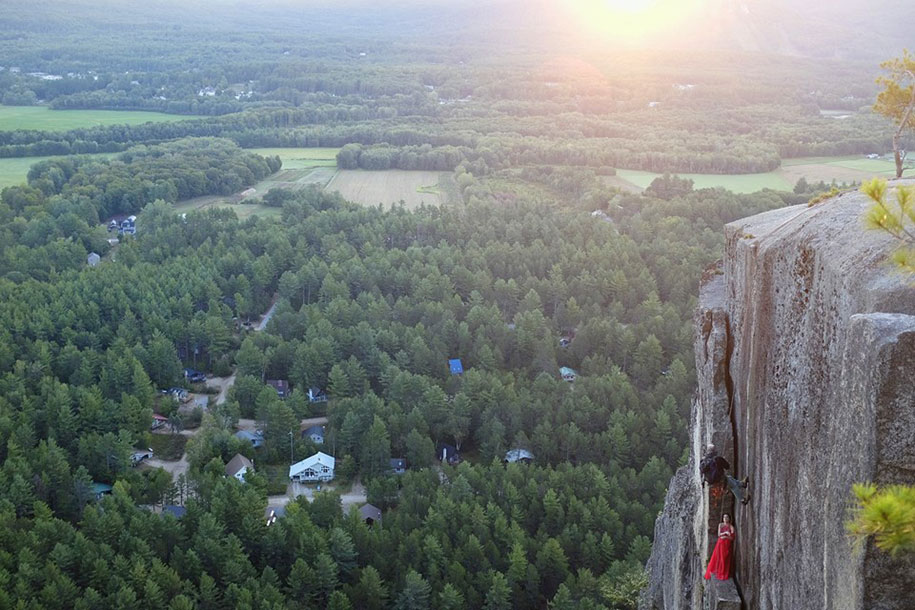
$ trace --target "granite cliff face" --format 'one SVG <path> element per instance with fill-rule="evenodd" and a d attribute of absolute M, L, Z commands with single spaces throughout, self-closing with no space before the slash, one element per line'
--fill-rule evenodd
<path fill-rule="evenodd" d="M 649 561 L 650 583 L 641 600 L 643 609 L 740 608 L 768 610 L 795 609 L 901 610 L 915 608 L 915 558 L 891 559 L 871 546 L 856 547 L 844 532 L 854 481 L 915 484 L 915 287 L 883 262 L 893 243 L 886 235 L 862 230 L 861 216 L 868 202 L 860 193 L 847 193 L 812 208 L 797 206 L 755 216 L 727 225 L 725 260 L 703 278 L 696 318 L 697 393 L 693 404 L 691 461 L 671 481 L 665 508 L 656 525 L 654 550 Z M 711 507 L 699 480 L 698 461 L 706 444 L 713 441 L 741 478 L 748 475 L 753 499 L 748 506 Z M 733 510 L 736 523 L 736 581 L 704 581 L 703 573 L 720 513 Z"/>

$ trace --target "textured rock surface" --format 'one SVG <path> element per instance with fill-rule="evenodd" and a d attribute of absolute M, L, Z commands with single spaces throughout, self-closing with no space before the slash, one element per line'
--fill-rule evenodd
<path fill-rule="evenodd" d="M 848 193 L 815 207 L 798 206 L 770 212 L 727 225 L 723 276 L 712 272 L 704 279 L 696 321 L 697 391 L 692 420 L 692 460 L 686 471 L 672 479 L 668 505 L 656 524 L 656 546 L 649 564 L 652 584 L 642 598 L 642 608 L 700 608 L 703 584 L 700 562 L 707 556 L 707 523 L 716 521 L 700 488 L 696 460 L 706 442 L 716 442 L 741 476 L 750 476 L 753 502 L 736 510 L 736 575 L 746 609 L 806 608 L 903 610 L 915 607 L 915 560 L 892 560 L 868 546 L 856 550 L 844 532 L 853 481 L 915 482 L 915 289 L 883 263 L 892 242 L 882 234 L 862 231 L 860 218 L 868 202 L 859 193 Z M 704 591 L 712 608 L 717 600 L 714 587 Z"/>

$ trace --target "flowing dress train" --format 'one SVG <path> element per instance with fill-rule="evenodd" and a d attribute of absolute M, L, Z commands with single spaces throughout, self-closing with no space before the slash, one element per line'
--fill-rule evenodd
<path fill-rule="evenodd" d="M 731 550 L 734 534 L 732 526 L 719 532 L 719 536 L 715 547 L 705 573 L 705 579 L 709 579 L 712 574 L 719 580 L 727 580 L 730 576 Z"/>

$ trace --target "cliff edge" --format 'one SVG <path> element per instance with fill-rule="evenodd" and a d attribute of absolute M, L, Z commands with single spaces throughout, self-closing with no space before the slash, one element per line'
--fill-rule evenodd
<path fill-rule="evenodd" d="M 701 608 L 901 610 L 915 608 L 915 556 L 892 559 L 868 544 L 856 546 L 843 530 L 852 502 L 851 485 L 860 481 L 915 484 L 915 287 L 884 261 L 894 244 L 887 235 L 863 230 L 861 218 L 869 202 L 864 195 L 852 191 L 813 207 L 795 206 L 762 214 L 727 225 L 725 260 L 703 278 L 695 320 L 697 385 L 691 420 L 691 460 L 672 479 L 664 510 L 656 522 L 654 549 L 648 564 L 651 582 L 641 598 L 641 609 L 697 609 Z M 752 500 L 747 506 L 711 504 L 699 478 L 698 462 L 709 441 L 730 461 L 738 478 L 749 477 Z M 703 574 L 721 512 L 733 511 L 737 533 L 733 581 L 704 581 Z"/>

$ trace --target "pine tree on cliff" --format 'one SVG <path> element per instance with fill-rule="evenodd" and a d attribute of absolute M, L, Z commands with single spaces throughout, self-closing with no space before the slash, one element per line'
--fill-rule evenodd
<path fill-rule="evenodd" d="M 883 62 L 880 66 L 890 74 L 878 78 L 877 83 L 883 86 L 884 90 L 879 93 L 873 109 L 877 112 L 893 120 L 896 126 L 893 136 L 894 157 L 896 168 L 896 178 L 901 178 L 904 168 L 905 152 L 901 150 L 901 137 L 906 130 L 915 130 L 915 57 L 908 50 L 904 50 L 902 56 Z"/>
<path fill-rule="evenodd" d="M 891 256 L 892 261 L 904 272 L 915 275 L 915 189 L 900 186 L 895 189 L 895 206 L 887 200 L 887 181 L 876 178 L 863 184 L 861 190 L 874 202 L 867 210 L 864 219 L 867 228 L 888 232 L 901 244 Z"/>
<path fill-rule="evenodd" d="M 878 490 L 877 486 L 870 484 L 859 484 L 853 488 L 858 503 L 853 520 L 847 524 L 849 531 L 862 539 L 873 535 L 877 547 L 894 555 L 905 552 L 910 553 L 915 552 L 915 487 L 899 485 L 891 486 Z"/>

